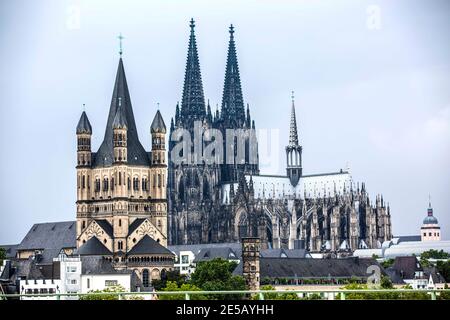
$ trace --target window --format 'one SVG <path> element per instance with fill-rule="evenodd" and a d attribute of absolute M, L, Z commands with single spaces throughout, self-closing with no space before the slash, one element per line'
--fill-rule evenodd
<path fill-rule="evenodd" d="M 183 264 L 185 264 L 189 263 L 189 256 L 187 255 L 182 255 L 181 258 Z"/>
<path fill-rule="evenodd" d="M 85 177 L 83 174 L 82 179 L 82 187 L 84 190 L 85 186 Z"/>
<path fill-rule="evenodd" d="M 121 219 L 119 219 L 119 227 L 121 227 L 122 226 Z"/>
<path fill-rule="evenodd" d="M 144 287 L 149 287 L 149 271 L 146 269 L 144 269 L 142 275 L 142 282 Z"/>
<path fill-rule="evenodd" d="M 120 241 L 118 243 L 118 248 L 119 250 L 123 250 L 123 243 L 124 242 Z"/>
<path fill-rule="evenodd" d="M 75 285 L 77 284 L 77 280 L 75 279 L 67 279 L 66 282 L 68 285 Z"/>
<path fill-rule="evenodd" d="M 95 192 L 100 192 L 101 182 L 100 184 L 100 179 L 96 179 L 95 182 Z"/>
<path fill-rule="evenodd" d="M 128 190 L 131 190 L 131 180 L 129 176 L 128 179 Z"/>
<path fill-rule="evenodd" d="M 91 279 L 87 278 L 87 287 L 89 290 L 90 286 L 90 280 Z"/>
<path fill-rule="evenodd" d="M 112 286 L 116 286 L 118 285 L 118 281 L 116 280 L 105 280 L 105 286 L 108 287 Z"/>
<path fill-rule="evenodd" d="M 67 266 L 66 270 L 67 270 L 68 273 L 73 273 L 77 272 L 77 270 L 76 266 Z"/>

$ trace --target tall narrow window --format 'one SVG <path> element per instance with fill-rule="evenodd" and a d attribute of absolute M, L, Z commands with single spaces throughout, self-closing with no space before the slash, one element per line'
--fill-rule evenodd
<path fill-rule="evenodd" d="M 149 287 L 149 271 L 146 269 L 144 269 L 142 275 L 142 282 L 144 287 Z"/>
<path fill-rule="evenodd" d="M 85 186 L 85 175 L 83 175 L 82 178 L 82 187 L 84 190 Z"/>

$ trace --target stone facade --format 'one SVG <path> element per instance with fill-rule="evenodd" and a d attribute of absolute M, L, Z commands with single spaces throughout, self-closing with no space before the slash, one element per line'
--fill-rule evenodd
<path fill-rule="evenodd" d="M 237 242 L 243 237 L 260 237 L 262 248 L 306 248 L 312 251 L 348 251 L 366 247 L 373 248 L 380 247 L 382 242 L 392 238 L 389 206 L 384 202 L 382 195 L 377 195 L 375 203 L 371 202 L 364 183 L 355 183 L 347 169 L 332 173 L 308 175 L 304 174 L 302 164 L 302 147 L 299 143 L 294 102 L 293 98 L 289 142 L 286 147 L 286 175 L 264 175 L 259 173 L 258 158 L 258 145 L 256 140 L 245 140 L 245 157 L 243 161 L 232 164 L 216 161 L 208 162 L 205 155 L 208 148 L 207 138 L 200 155 L 181 163 L 169 162 L 168 190 L 169 212 L 169 244 L 186 244 L 228 242 Z M 193 135 L 196 131 L 206 136 L 209 129 L 218 129 L 224 136 L 227 129 L 241 130 L 250 133 L 255 131 L 255 122 L 251 119 L 249 105 L 245 110 L 238 66 L 233 26 L 230 27 L 230 37 L 221 111 L 212 112 L 209 103 L 205 103 L 193 22 L 192 20 L 181 109 L 177 104 L 175 115 L 171 122 L 170 134 L 173 138 L 178 129 L 185 129 Z M 169 155 L 176 149 L 176 143 L 171 139 L 169 146 Z M 224 141 L 225 158 L 227 146 Z"/>
<path fill-rule="evenodd" d="M 91 151 L 91 142 L 92 128 L 85 112 L 81 116 L 77 128 L 77 213 L 76 237 L 78 252 L 83 255 L 103 255 L 110 259 L 117 269 L 132 268 L 140 277 L 143 282 L 160 278 L 161 274 L 173 268 L 174 255 L 166 249 L 167 243 L 167 207 L 166 194 L 167 168 L 165 139 L 166 128 L 159 110 L 156 114 L 150 128 L 148 137 L 152 146 L 151 152 L 145 151 L 139 140 L 128 90 L 122 58 L 120 59 L 104 139 L 97 153 Z"/>
<path fill-rule="evenodd" d="M 246 282 L 247 287 L 251 290 L 259 290 L 260 280 L 260 238 L 241 238 L 242 246 L 242 258 L 243 276 Z"/>

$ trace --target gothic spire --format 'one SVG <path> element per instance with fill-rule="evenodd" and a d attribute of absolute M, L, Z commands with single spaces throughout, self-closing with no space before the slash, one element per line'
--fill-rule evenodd
<path fill-rule="evenodd" d="M 148 155 L 139 141 L 129 92 L 122 59 L 120 57 L 117 72 L 107 122 L 104 139 L 96 155 L 94 163 L 94 167 L 99 166 L 107 166 L 112 165 L 114 157 L 113 152 L 113 125 L 116 114 L 119 111 L 127 125 L 127 139 L 128 151 L 127 155 L 129 164 L 144 165 L 150 165 Z"/>
<path fill-rule="evenodd" d="M 190 20 L 190 36 L 188 48 L 188 52 L 185 72 L 184 85 L 181 106 L 181 115 L 184 120 L 191 118 L 200 120 L 206 115 L 205 104 L 202 81 L 195 34 L 194 27 L 195 29 L 195 23 L 193 19 Z"/>
<path fill-rule="evenodd" d="M 232 24 L 229 30 L 230 36 L 224 84 L 222 103 L 222 119 L 236 125 L 241 125 L 245 123 L 245 113 L 244 104 L 239 71 L 234 36 L 234 28 Z"/>
<path fill-rule="evenodd" d="M 298 137 L 296 119 L 295 109 L 294 92 L 292 92 L 292 101 L 291 116 L 290 125 L 289 144 L 291 146 L 297 146 L 298 144 Z"/>

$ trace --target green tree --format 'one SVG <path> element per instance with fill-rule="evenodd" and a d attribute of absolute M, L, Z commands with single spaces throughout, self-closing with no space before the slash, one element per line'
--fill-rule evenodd
<path fill-rule="evenodd" d="M 186 283 L 181 284 L 180 286 L 174 281 L 167 281 L 166 286 L 160 291 L 201 291 L 201 289 L 194 285 Z M 162 300 L 184 300 L 186 295 L 182 294 L 175 294 L 173 295 L 159 295 L 159 299 Z M 196 294 L 194 294 L 190 296 L 191 301 L 192 300 L 205 300 L 206 298 L 205 296 Z"/>
<path fill-rule="evenodd" d="M 6 250 L 4 248 L 0 247 L 0 264 L 1 264 L 4 262 L 2 261 L 6 259 Z"/>
<path fill-rule="evenodd" d="M 393 289 L 393 285 L 391 279 L 387 276 L 382 276 L 380 283 L 380 287 L 383 289 Z"/>
<path fill-rule="evenodd" d="M 120 285 L 115 285 L 117 286 L 111 286 L 106 288 L 102 290 L 92 290 L 87 293 L 89 294 L 80 297 L 80 300 L 118 300 L 119 298 L 117 293 L 121 292 L 125 292 L 125 288 L 124 287 Z"/>
<path fill-rule="evenodd" d="M 446 282 L 450 282 L 450 261 L 437 261 L 437 262 L 436 266 L 438 271 L 445 280 Z"/>
<path fill-rule="evenodd" d="M 430 250 L 423 252 L 420 256 L 420 258 L 425 260 L 434 259 L 450 259 L 450 254 L 441 250 L 430 249 Z"/>
<path fill-rule="evenodd" d="M 236 267 L 237 264 L 220 258 L 215 259 L 198 263 L 195 272 L 192 274 L 190 283 L 206 291 L 223 291 L 246 290 L 246 286 L 245 281 L 242 276 L 236 276 L 231 273 Z M 213 299 L 238 299 L 244 297 L 241 295 L 214 295 L 210 296 L 207 296 Z"/>
<path fill-rule="evenodd" d="M 185 275 L 181 275 L 179 271 L 178 270 L 175 270 L 171 271 L 167 271 L 164 277 L 163 277 L 159 280 L 152 280 L 152 285 L 157 291 L 162 289 L 166 287 L 168 281 L 170 281 L 174 282 L 179 286 L 180 286 L 185 283 L 186 283 L 186 277 Z"/>
<path fill-rule="evenodd" d="M 288 292 L 284 293 L 264 293 L 264 299 L 267 300 L 300 300 L 300 299 L 296 293 Z M 265 285 L 260 287 L 261 290 L 269 290 L 271 291 L 276 289 L 273 286 L 269 285 Z M 258 300 L 260 295 L 256 294 L 252 296 L 252 300 Z M 313 298 L 312 296 L 311 299 Z M 309 298 L 304 298 L 307 299 Z"/>
<path fill-rule="evenodd" d="M 386 269 L 387 268 L 391 267 L 394 263 L 395 260 L 393 259 L 389 259 L 385 260 L 381 263 L 382 267 Z"/>

